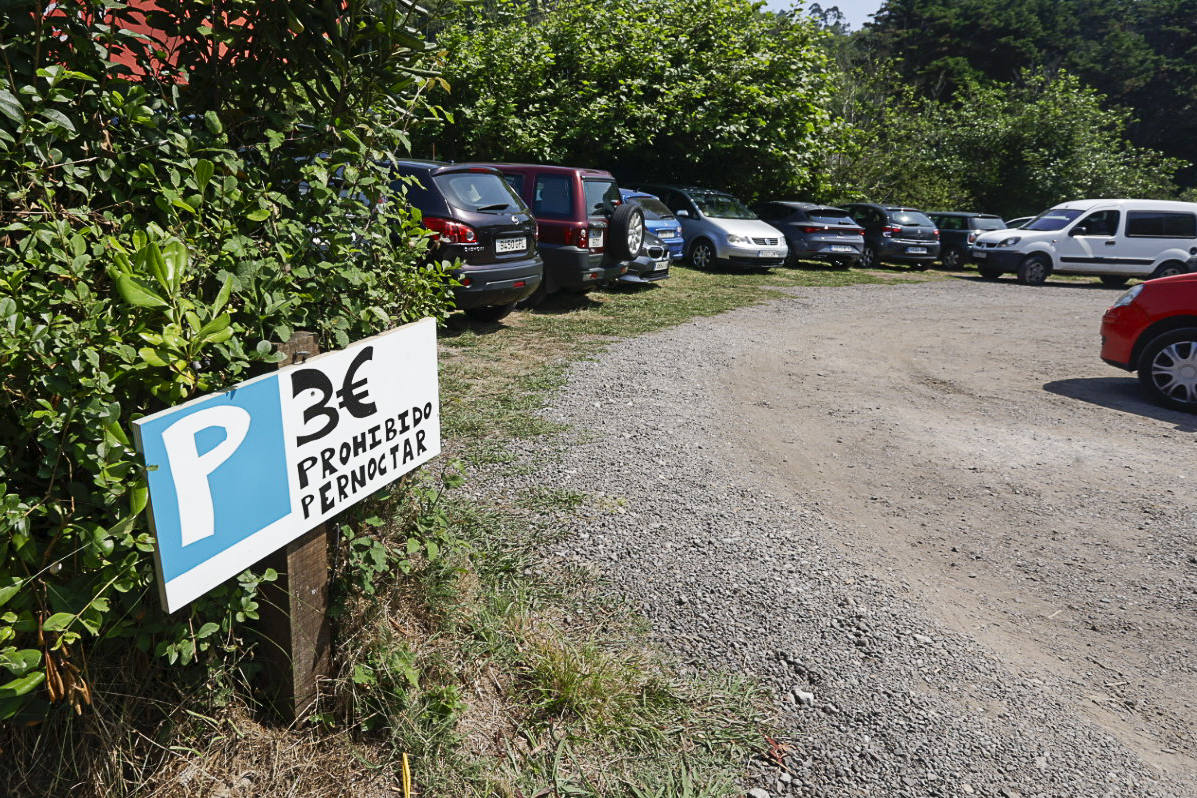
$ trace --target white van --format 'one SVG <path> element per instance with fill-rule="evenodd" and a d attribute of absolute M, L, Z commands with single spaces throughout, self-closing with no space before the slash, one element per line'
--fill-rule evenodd
<path fill-rule="evenodd" d="M 1099 276 L 1106 285 L 1119 286 L 1132 277 L 1147 279 L 1189 272 L 1191 258 L 1197 254 L 1197 203 L 1132 199 L 1103 199 L 1068 202 L 1049 209 L 1018 229 L 989 232 L 978 237 L 970 249 L 982 277 L 993 280 L 1004 273 L 1015 273 L 1019 282 L 1033 285 L 1043 283 L 1051 273 Z"/>

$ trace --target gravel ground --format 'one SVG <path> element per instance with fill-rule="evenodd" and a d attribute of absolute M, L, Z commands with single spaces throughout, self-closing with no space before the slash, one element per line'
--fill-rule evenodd
<path fill-rule="evenodd" d="M 695 668 L 730 668 L 756 675 L 776 690 L 784 768 L 756 762 L 748 775 L 752 796 L 1197 796 L 1197 679 L 1192 657 L 1197 635 L 1197 505 L 1192 488 L 1196 418 L 1154 408 L 1139 398 L 1131 379 L 1097 361 L 1096 324 L 1115 293 L 1068 284 L 1039 288 L 950 280 L 910 285 L 793 290 L 791 297 L 618 343 L 597 361 L 579 363 L 544 415 L 572 425 L 573 433 L 521 445 L 522 468 L 496 469 L 470 480 L 481 493 L 504 497 L 529 486 L 569 487 L 599 497 L 591 511 L 568 517 L 568 534 L 549 556 L 595 566 L 616 592 L 641 605 L 661 645 Z"/>

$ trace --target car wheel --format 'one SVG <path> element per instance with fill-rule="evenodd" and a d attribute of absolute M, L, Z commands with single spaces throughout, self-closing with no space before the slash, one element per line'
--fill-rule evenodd
<path fill-rule="evenodd" d="M 1156 402 L 1170 408 L 1190 412 L 1197 412 L 1197 328 L 1183 328 L 1165 333 L 1150 341 L 1144 349 L 1139 360 L 1138 377 L 1145 390 Z"/>
<path fill-rule="evenodd" d="M 957 249 L 946 249 L 941 256 L 941 263 L 946 269 L 956 270 L 960 268 L 963 262 L 963 254 Z"/>
<path fill-rule="evenodd" d="M 1051 271 L 1050 261 L 1043 254 L 1033 254 L 1026 257 L 1018 267 L 1017 276 L 1018 282 L 1027 285 L 1043 285 Z"/>
<path fill-rule="evenodd" d="M 990 280 L 996 280 L 1003 274 L 1002 270 L 991 266 L 981 265 L 978 268 L 978 272 L 983 279 Z"/>
<path fill-rule="evenodd" d="M 1187 273 L 1187 269 L 1186 265 L 1177 261 L 1169 261 L 1160 265 L 1152 275 L 1151 279 L 1166 277 Z"/>
<path fill-rule="evenodd" d="M 1114 288 L 1119 288 L 1125 286 L 1128 278 L 1116 275 L 1105 275 L 1100 277 L 1102 284 L 1107 287 Z"/>
<path fill-rule="evenodd" d="M 637 206 L 627 202 L 617 207 L 609 219 L 607 250 L 617 260 L 629 260 L 639 256 L 645 237 L 644 212 Z"/>
<path fill-rule="evenodd" d="M 516 308 L 516 303 L 487 306 L 466 309 L 464 312 L 467 317 L 473 320 L 483 322 L 497 322 L 509 315 Z"/>
<path fill-rule="evenodd" d="M 689 259 L 692 266 L 699 269 L 707 269 L 714 265 L 715 259 L 715 253 L 713 247 L 710 242 L 704 239 L 700 239 L 691 246 L 689 255 Z"/>
<path fill-rule="evenodd" d="M 876 249 L 871 245 L 866 244 L 862 253 L 859 264 L 861 268 L 874 268 L 877 264 L 877 256 Z"/>

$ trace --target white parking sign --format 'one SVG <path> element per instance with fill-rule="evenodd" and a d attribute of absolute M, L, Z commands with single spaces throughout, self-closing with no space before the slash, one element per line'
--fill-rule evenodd
<path fill-rule="evenodd" d="M 156 559 L 162 600 L 168 612 L 176 610 L 341 511 L 440 453 L 440 425 L 434 320 L 426 319 L 240 384 L 223 393 L 203 397 L 134 422 L 135 439 L 148 470 L 151 524 L 157 540 Z"/>

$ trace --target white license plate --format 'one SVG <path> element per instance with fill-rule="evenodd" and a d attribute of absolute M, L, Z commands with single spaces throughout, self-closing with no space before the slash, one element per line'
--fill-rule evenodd
<path fill-rule="evenodd" d="M 527 247 L 527 241 L 526 237 L 511 237 L 497 239 L 495 243 L 495 251 L 499 254 L 524 251 Z"/>
<path fill-rule="evenodd" d="M 929 251 L 924 247 L 908 247 L 906 251 L 909 254 L 925 254 Z"/>
<path fill-rule="evenodd" d="M 830 249 L 834 252 L 853 252 L 856 250 L 852 247 L 848 246 L 837 245 L 833 245 Z"/>
<path fill-rule="evenodd" d="M 663 271 L 668 269 L 670 264 L 669 259 L 655 261 L 653 271 Z"/>
<path fill-rule="evenodd" d="M 592 229 L 589 234 L 588 243 L 589 248 L 594 249 L 598 249 L 604 246 L 605 235 L 604 231 Z"/>
<path fill-rule="evenodd" d="M 978 259 L 983 259 L 987 257 L 987 253 L 983 251 L 975 251 L 973 254 L 974 257 Z"/>
<path fill-rule="evenodd" d="M 779 252 L 768 250 L 758 250 L 758 257 L 765 258 L 777 258 L 781 257 L 781 253 Z"/>

